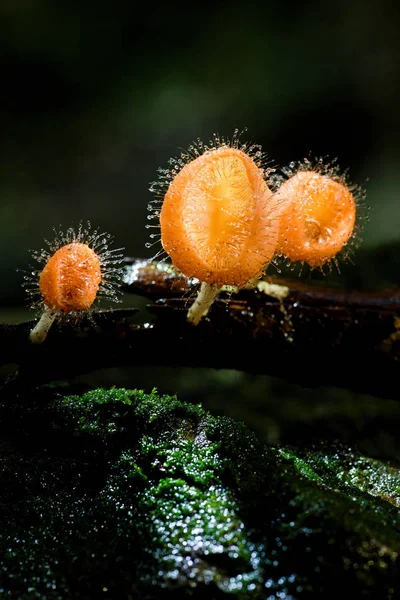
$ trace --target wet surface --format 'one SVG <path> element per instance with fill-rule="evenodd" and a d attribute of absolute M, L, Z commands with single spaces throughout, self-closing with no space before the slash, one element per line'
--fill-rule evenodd
<path fill-rule="evenodd" d="M 354 597 L 398 598 L 397 579 L 400 545 L 399 500 L 400 478 L 396 466 L 362 455 L 340 444 L 277 448 L 263 445 L 246 427 L 226 417 L 212 417 L 199 406 L 179 402 L 174 398 L 124 390 L 95 390 L 83 396 L 63 396 L 46 387 L 38 393 L 1 405 L 1 459 L 0 512 L 2 523 L 0 582 L 2 597 L 35 598 L 127 598 L 132 597 L 219 598 L 226 594 L 241 598 L 336 598 L 344 590 Z"/>

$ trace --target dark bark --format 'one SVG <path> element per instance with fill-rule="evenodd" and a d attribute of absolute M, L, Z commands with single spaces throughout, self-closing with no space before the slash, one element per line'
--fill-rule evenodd
<path fill-rule="evenodd" d="M 186 323 L 186 312 L 195 296 L 196 284 L 175 273 L 171 268 L 155 263 L 127 259 L 124 289 L 128 292 L 146 296 L 153 302 L 147 307 L 153 318 L 151 324 L 139 325 L 131 321 L 138 311 L 129 309 L 93 312 L 94 324 L 84 320 L 79 326 L 54 324 L 45 343 L 37 347 L 29 343 L 28 334 L 33 322 L 0 327 L 0 365 L 10 364 L 10 372 L 15 374 L 14 383 L 7 386 L 41 383 L 107 367 L 131 365 L 150 365 L 228 368 L 268 374 L 310 387 L 331 385 L 384 397 L 398 398 L 400 347 L 400 296 L 388 293 L 370 294 L 348 293 L 318 285 L 304 285 L 300 280 L 282 281 L 291 291 L 283 303 L 256 291 L 243 291 L 230 297 L 222 293 L 212 307 L 208 316 L 196 327 Z"/>

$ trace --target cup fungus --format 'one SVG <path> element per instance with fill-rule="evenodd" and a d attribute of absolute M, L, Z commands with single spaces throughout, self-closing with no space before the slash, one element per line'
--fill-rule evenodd
<path fill-rule="evenodd" d="M 32 307 L 44 307 L 41 317 L 29 336 L 32 343 L 43 343 L 54 320 L 66 316 L 77 317 L 86 313 L 99 298 L 104 297 L 118 303 L 118 289 L 121 270 L 119 266 L 122 256 L 119 249 L 109 249 L 111 235 L 99 233 L 96 229 L 92 233 L 89 222 L 86 230 L 81 225 L 76 232 L 71 228 L 64 234 L 58 233 L 55 240 L 49 244 L 49 249 L 31 253 L 36 260 L 44 264 L 43 270 L 32 271 L 25 279 L 24 286 L 31 297 L 39 295 L 39 299 Z"/>
<path fill-rule="evenodd" d="M 275 194 L 279 208 L 280 231 L 277 251 L 292 261 L 301 261 L 313 267 L 321 267 L 336 257 L 353 237 L 355 230 L 357 204 L 359 193 L 358 188 L 349 185 L 344 175 L 340 175 L 337 167 L 324 167 L 322 159 L 314 166 L 308 161 L 298 166 L 295 170 L 286 169 L 287 178 L 281 184 Z"/>
<path fill-rule="evenodd" d="M 188 313 L 188 320 L 196 325 L 206 313 L 223 285 L 242 289 L 252 279 L 260 277 L 273 256 L 278 242 L 278 223 L 275 199 L 266 182 L 267 169 L 263 167 L 263 156 L 259 148 L 240 144 L 236 136 L 231 142 L 215 137 L 208 146 L 200 142 L 177 160 L 170 161 L 171 168 L 161 171 L 161 179 L 150 188 L 160 194 L 161 208 L 150 205 L 160 222 L 162 246 L 177 267 L 189 278 L 197 278 L 201 283 L 199 294 Z"/>

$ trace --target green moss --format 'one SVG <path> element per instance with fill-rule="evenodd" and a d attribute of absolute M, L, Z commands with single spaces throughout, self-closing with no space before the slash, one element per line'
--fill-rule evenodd
<path fill-rule="evenodd" d="M 280 449 L 281 455 L 292 463 L 297 471 L 311 481 L 322 481 L 321 477 L 315 472 L 310 464 L 305 460 L 295 455 L 294 451 L 289 451 L 285 449 Z"/>
<path fill-rule="evenodd" d="M 221 598 L 231 594 L 239 599 L 278 598 L 336 598 L 345 591 L 352 597 L 392 599 L 399 597 L 397 587 L 400 545 L 399 474 L 396 468 L 335 446 L 304 449 L 265 447 L 244 425 L 224 417 L 212 417 L 201 408 L 167 396 L 119 389 L 94 391 L 80 396 L 62 397 L 44 389 L 36 397 L 18 398 L 0 408 L 1 469 L 0 476 L 0 516 L 2 523 L 0 571 L 0 597 L 27 600 L 35 598 Z"/>
<path fill-rule="evenodd" d="M 306 457 L 307 462 L 316 472 L 323 476 L 325 480 L 329 480 L 330 486 L 336 485 L 342 489 L 354 488 L 391 503 L 398 507 L 400 506 L 400 473 L 397 467 L 375 459 L 358 455 L 345 447 L 338 445 L 327 453 L 327 448 L 316 449 L 314 448 L 307 450 Z"/>

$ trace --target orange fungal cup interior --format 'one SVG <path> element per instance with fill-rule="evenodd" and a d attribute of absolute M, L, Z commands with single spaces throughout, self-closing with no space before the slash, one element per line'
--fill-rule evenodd
<path fill-rule="evenodd" d="M 278 190 L 276 195 L 280 216 L 280 227 L 278 251 L 293 261 L 303 261 L 313 267 L 321 266 L 336 255 L 348 242 L 354 230 L 356 214 L 356 204 L 352 193 L 346 185 L 326 175 L 322 175 L 313 171 L 300 171 L 283 183 Z"/>
<path fill-rule="evenodd" d="M 162 245 L 174 263 L 185 275 L 216 286 L 230 285 L 242 287 L 252 278 L 260 276 L 274 254 L 278 239 L 278 222 L 276 217 L 275 200 L 264 179 L 264 173 L 251 157 L 241 150 L 227 146 L 209 150 L 183 167 L 170 184 L 162 205 L 160 217 Z"/>

